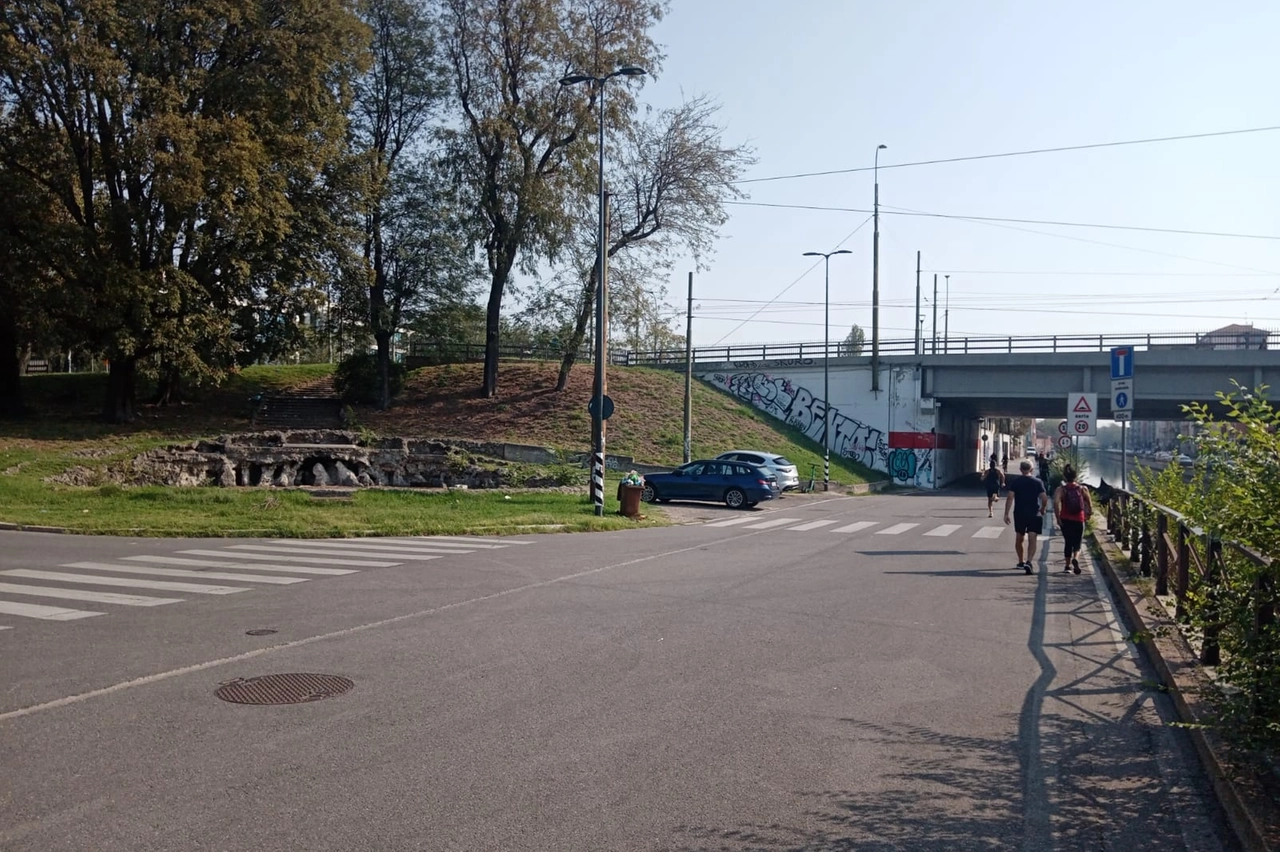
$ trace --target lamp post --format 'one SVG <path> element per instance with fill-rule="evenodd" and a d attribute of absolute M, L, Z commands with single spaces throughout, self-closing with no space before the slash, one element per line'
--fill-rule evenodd
<path fill-rule="evenodd" d="M 879 294 L 878 279 L 879 257 L 879 223 L 878 162 L 879 151 L 888 147 L 884 143 L 876 147 L 873 170 L 874 192 L 873 217 L 873 288 L 872 311 L 872 392 L 878 392 L 879 388 Z"/>
<path fill-rule="evenodd" d="M 606 255 L 607 247 L 606 199 L 604 185 L 605 82 L 616 76 L 639 76 L 647 73 L 644 69 L 630 65 L 624 65 L 603 76 L 596 76 L 579 74 L 566 76 L 559 81 L 563 87 L 586 82 L 596 85 L 598 98 L 598 242 L 595 323 L 595 371 L 593 392 L 592 495 L 596 516 L 604 516 L 605 433 L 604 429 L 605 345 Z"/>
<path fill-rule="evenodd" d="M 949 354 L 949 282 L 950 274 L 944 274 L 945 282 L 945 298 L 944 321 L 944 352 Z"/>
<path fill-rule="evenodd" d="M 823 434 L 824 454 L 824 491 L 829 491 L 830 475 L 830 436 L 829 350 L 829 260 L 832 255 L 851 254 L 850 250 L 841 249 L 830 252 L 805 252 L 804 256 L 822 257 L 824 261 L 824 361 L 823 365 L 824 381 L 824 430 Z"/>

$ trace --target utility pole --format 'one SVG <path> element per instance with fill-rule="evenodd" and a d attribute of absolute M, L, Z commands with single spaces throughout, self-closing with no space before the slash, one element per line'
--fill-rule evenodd
<path fill-rule="evenodd" d="M 688 294 L 686 324 L 686 373 L 685 382 L 683 460 L 685 464 L 691 461 L 691 404 L 692 370 L 693 363 L 691 339 L 691 329 L 693 298 L 693 274 L 691 270 L 688 274 Z"/>
<path fill-rule="evenodd" d="M 881 144 L 876 148 L 874 164 L 873 245 L 872 341 L 871 378 L 871 389 L 873 393 L 879 392 L 879 287 L 878 280 L 879 258 L 879 202 L 878 179 L 878 156 L 880 150 L 887 149 L 887 145 Z"/>
<path fill-rule="evenodd" d="M 917 254 L 916 281 L 916 291 L 915 312 L 916 318 L 915 327 L 914 354 L 921 355 L 922 343 L 920 332 L 920 319 L 921 297 L 920 281 L 921 269 L 921 253 L 918 249 Z"/>

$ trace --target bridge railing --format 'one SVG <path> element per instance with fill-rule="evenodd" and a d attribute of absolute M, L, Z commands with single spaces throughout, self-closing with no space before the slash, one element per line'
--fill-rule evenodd
<path fill-rule="evenodd" d="M 1035 352 L 1041 353 L 1090 352 L 1104 353 L 1117 346 L 1132 346 L 1135 350 L 1190 349 L 1238 350 L 1243 349 L 1280 349 L 1280 333 L 1247 328 L 1241 330 L 1202 332 L 1171 332 L 1136 334 L 1102 334 L 973 336 L 923 341 L 923 355 L 942 355 Z M 734 345 L 693 348 L 692 355 L 694 362 L 790 362 L 803 366 L 823 359 L 870 355 L 870 342 L 854 348 L 842 342 L 819 342 Z M 630 366 L 685 363 L 685 349 L 656 350 L 612 350 L 611 361 L 616 364 Z M 911 355 L 917 352 L 917 341 L 909 338 L 880 341 L 881 355 Z"/>

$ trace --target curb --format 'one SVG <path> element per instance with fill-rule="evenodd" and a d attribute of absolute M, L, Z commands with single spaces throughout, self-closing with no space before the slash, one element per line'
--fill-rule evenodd
<path fill-rule="evenodd" d="M 1215 687 L 1170 614 L 1151 591 L 1155 581 L 1140 577 L 1124 550 L 1108 539 L 1106 531 L 1092 530 L 1091 541 L 1109 587 L 1132 633 L 1125 639 L 1133 643 L 1158 674 L 1161 688 L 1172 700 L 1179 719 L 1189 735 L 1225 815 L 1242 848 L 1250 852 L 1275 852 L 1280 849 L 1280 813 L 1259 772 L 1232 759 L 1219 736 L 1203 724 L 1209 713 L 1202 695 Z M 1142 632 L 1142 638 L 1134 638 L 1131 634 Z"/>

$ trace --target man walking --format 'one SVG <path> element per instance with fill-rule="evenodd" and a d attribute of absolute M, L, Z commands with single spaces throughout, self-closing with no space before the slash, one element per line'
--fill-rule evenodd
<path fill-rule="evenodd" d="M 1020 476 L 1010 478 L 1006 485 L 1008 493 L 1004 515 L 1004 522 L 1009 525 L 1011 512 L 1016 536 L 1015 549 L 1018 560 L 1017 566 L 1030 575 L 1035 554 L 1037 538 L 1042 528 L 1044 513 L 1048 505 L 1048 495 L 1041 480 L 1032 474 L 1032 463 L 1024 459 L 1020 465 Z"/>

